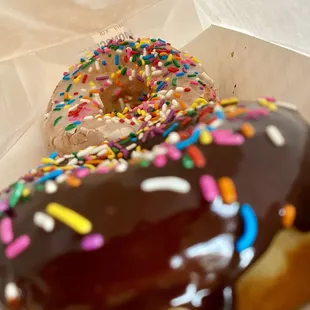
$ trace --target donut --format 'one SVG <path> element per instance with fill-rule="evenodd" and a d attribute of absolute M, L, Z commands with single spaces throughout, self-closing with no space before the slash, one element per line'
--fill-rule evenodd
<path fill-rule="evenodd" d="M 48 105 L 44 123 L 44 129 L 48 144 L 51 149 L 61 153 L 66 154 L 82 149 L 88 146 L 100 144 L 106 139 L 113 140 L 127 135 L 147 126 L 154 126 L 170 117 L 169 113 L 173 110 L 186 108 L 195 102 L 203 100 L 207 101 L 216 99 L 216 93 L 213 87 L 214 83 L 204 70 L 198 59 L 185 53 L 179 51 L 161 39 L 137 39 L 139 40 L 111 41 L 107 45 L 99 48 L 86 58 L 81 59 L 79 63 L 69 68 L 56 88 Z"/>
<path fill-rule="evenodd" d="M 170 120 L 152 129 L 107 142 L 65 155 L 54 152 L 42 160 L 42 164 L 25 175 L 1 193 L 1 209 L 0 232 L 2 248 L 0 255 L 2 284 L 0 298 L 2 303 L 16 309 L 142 310 L 187 310 L 192 309 L 213 310 L 234 309 L 240 296 L 234 294 L 237 280 L 267 249 L 277 232 L 284 228 L 294 227 L 302 231 L 308 231 L 310 226 L 309 208 L 310 196 L 310 142 L 309 127 L 293 105 L 266 97 L 252 102 L 240 101 L 236 98 L 197 103 L 190 108 L 177 111 Z"/>

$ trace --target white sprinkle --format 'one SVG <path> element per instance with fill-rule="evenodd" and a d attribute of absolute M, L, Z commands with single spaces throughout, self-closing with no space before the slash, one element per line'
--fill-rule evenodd
<path fill-rule="evenodd" d="M 99 94 L 95 93 L 94 96 L 94 97 L 98 102 L 100 107 L 104 107 L 104 105 L 101 99 Z"/>
<path fill-rule="evenodd" d="M 94 148 L 93 146 L 90 146 L 86 148 L 87 149 L 82 150 L 77 153 L 77 157 L 81 157 L 86 156 L 92 154 L 92 152 Z"/>
<path fill-rule="evenodd" d="M 82 103 L 89 103 L 92 102 L 88 99 L 81 98 L 80 101 Z"/>
<path fill-rule="evenodd" d="M 145 47 L 143 50 L 143 56 L 147 56 L 147 51 Z"/>
<path fill-rule="evenodd" d="M 151 65 L 151 70 L 152 72 L 156 71 L 156 67 L 152 66 Z"/>
<path fill-rule="evenodd" d="M 45 121 L 47 119 L 48 119 L 50 114 L 49 113 L 45 113 L 44 116 Z"/>
<path fill-rule="evenodd" d="M 171 132 L 168 136 L 166 140 L 167 142 L 171 144 L 175 144 L 180 141 L 180 135 L 176 132 Z"/>
<path fill-rule="evenodd" d="M 117 164 L 116 168 L 115 166 L 115 171 L 119 173 L 122 173 L 126 171 L 128 167 L 128 164 L 120 163 L 121 164 Z"/>
<path fill-rule="evenodd" d="M 83 88 L 82 87 L 81 92 L 86 92 L 87 90 Z"/>
<path fill-rule="evenodd" d="M 168 90 L 161 90 L 156 94 L 161 95 L 166 95 L 167 91 Z"/>
<path fill-rule="evenodd" d="M 151 121 L 152 115 L 148 114 L 145 118 L 144 121 L 148 122 L 150 119 Z"/>
<path fill-rule="evenodd" d="M 72 154 L 68 154 L 64 155 L 64 157 L 65 159 L 69 159 L 74 158 L 74 155 Z"/>
<path fill-rule="evenodd" d="M 53 231 L 55 226 L 55 222 L 53 218 L 46 214 L 42 212 L 36 212 L 33 219 L 35 225 L 41 228 L 47 232 L 51 232 Z"/>
<path fill-rule="evenodd" d="M 61 157 L 56 160 L 56 165 L 58 165 L 64 161 L 65 161 L 65 158 L 63 157 Z"/>
<path fill-rule="evenodd" d="M 167 99 L 171 99 L 173 95 L 174 91 L 174 90 L 171 89 L 167 92 L 166 97 Z"/>
<path fill-rule="evenodd" d="M 120 49 L 118 49 L 117 48 L 116 53 L 121 54 L 124 52 Z"/>
<path fill-rule="evenodd" d="M 76 158 L 72 158 L 68 163 L 67 165 L 69 166 L 74 165 L 76 165 L 78 163 L 78 159 Z"/>
<path fill-rule="evenodd" d="M 93 66 L 89 67 L 88 71 L 90 74 L 93 70 L 93 67 L 91 67 Z"/>
<path fill-rule="evenodd" d="M 179 104 L 177 100 L 175 99 L 173 99 L 172 102 L 172 107 L 176 109 L 179 107 Z"/>
<path fill-rule="evenodd" d="M 86 116 L 82 119 L 85 120 L 90 120 L 94 118 L 94 117 L 90 115 L 91 116 Z"/>
<path fill-rule="evenodd" d="M 136 71 L 134 70 L 132 70 L 131 75 L 133 78 L 136 76 Z"/>
<path fill-rule="evenodd" d="M 178 92 L 184 92 L 184 88 L 182 87 L 176 87 L 175 91 L 176 90 Z"/>
<path fill-rule="evenodd" d="M 108 149 L 106 148 L 102 150 L 97 153 L 97 156 L 101 156 L 105 155 L 108 151 Z"/>
<path fill-rule="evenodd" d="M 106 84 L 111 85 L 114 83 L 109 79 L 108 78 L 105 82 Z"/>
<path fill-rule="evenodd" d="M 145 65 L 145 73 L 148 78 L 151 74 L 150 66 L 149 65 Z"/>
<path fill-rule="evenodd" d="M 8 282 L 5 287 L 5 297 L 7 301 L 18 299 L 20 298 L 20 291 L 17 286 L 14 282 Z"/>
<path fill-rule="evenodd" d="M 49 194 L 55 193 L 57 191 L 58 187 L 58 185 L 52 180 L 48 180 L 47 182 L 46 180 L 45 187 L 45 192 Z"/>
<path fill-rule="evenodd" d="M 101 151 L 108 148 L 109 147 L 105 144 L 102 145 L 92 149 L 91 153 L 89 154 L 96 154 Z"/>
<path fill-rule="evenodd" d="M 99 61 L 97 61 L 99 60 L 95 61 L 95 66 L 97 71 L 101 70 L 100 69 L 99 65 Z"/>
<path fill-rule="evenodd" d="M 134 79 L 132 78 L 134 77 L 130 76 L 127 78 L 131 81 Z"/>
<path fill-rule="evenodd" d="M 296 111 L 298 110 L 296 106 L 296 105 L 293 104 L 288 102 L 281 101 L 277 101 L 276 104 L 277 106 L 285 108 L 291 110 Z"/>
<path fill-rule="evenodd" d="M 55 181 L 59 184 L 63 183 L 67 178 L 67 175 L 63 174 L 61 175 L 60 175 L 57 177 L 56 177 Z"/>
<path fill-rule="evenodd" d="M 69 112 L 75 110 L 76 110 L 79 105 L 80 104 L 75 104 L 75 105 L 69 108 L 68 110 Z"/>
<path fill-rule="evenodd" d="M 160 60 L 157 65 L 159 66 L 157 67 L 162 67 L 163 65 L 163 64 Z"/>
<path fill-rule="evenodd" d="M 152 150 L 155 156 L 156 155 L 163 155 L 167 154 L 168 150 L 167 148 L 160 145 L 155 145 Z"/>
<path fill-rule="evenodd" d="M 217 119 L 215 120 L 209 125 L 212 129 L 216 129 L 217 128 L 223 124 L 223 120 Z"/>
<path fill-rule="evenodd" d="M 168 108 L 169 107 L 165 104 L 163 104 L 162 108 L 161 109 L 164 114 L 167 110 Z"/>
<path fill-rule="evenodd" d="M 162 70 L 156 70 L 152 72 L 152 76 L 154 77 L 158 77 L 162 75 Z"/>
<path fill-rule="evenodd" d="M 203 72 L 201 75 L 202 79 L 212 86 L 214 86 L 214 82 L 206 72 Z"/>
<path fill-rule="evenodd" d="M 133 143 L 129 145 L 125 148 L 129 151 L 135 148 L 137 145 L 136 143 Z"/>
<path fill-rule="evenodd" d="M 282 134 L 277 127 L 273 125 L 270 125 L 266 127 L 266 132 L 269 138 L 273 143 L 275 146 L 280 147 L 284 146 L 285 144 L 285 140 Z"/>
<path fill-rule="evenodd" d="M 186 180 L 178 177 L 171 176 L 169 177 L 159 177 L 151 178 L 144 180 L 141 184 L 141 189 L 146 192 L 161 191 L 172 191 L 180 193 L 187 193 L 190 191 L 191 187 L 190 183 Z"/>
<path fill-rule="evenodd" d="M 235 202 L 231 204 L 224 204 L 221 197 L 219 196 L 217 196 L 213 201 L 211 205 L 211 211 L 224 218 L 229 218 L 235 216 L 239 211 L 239 203 Z"/>
<path fill-rule="evenodd" d="M 144 132 L 142 132 L 138 135 L 138 139 L 141 140 L 143 138 Z"/>
<path fill-rule="evenodd" d="M 120 105 L 121 110 L 123 111 L 125 107 L 124 102 L 125 101 L 121 98 L 119 98 L 118 101 Z"/>
<path fill-rule="evenodd" d="M 170 262 L 170 266 L 172 269 L 176 269 L 180 268 L 183 264 L 183 258 L 181 256 L 177 255 L 176 255 L 172 257 L 171 256 Z"/>

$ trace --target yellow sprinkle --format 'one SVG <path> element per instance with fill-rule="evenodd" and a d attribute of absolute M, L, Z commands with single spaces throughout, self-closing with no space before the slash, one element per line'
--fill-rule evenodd
<path fill-rule="evenodd" d="M 81 76 L 80 74 L 80 76 L 75 79 L 74 78 L 74 83 L 76 83 L 76 84 L 80 82 Z"/>
<path fill-rule="evenodd" d="M 89 81 L 89 86 L 95 86 L 95 83 L 91 81 L 90 83 Z"/>
<path fill-rule="evenodd" d="M 168 76 L 166 79 L 165 77 L 165 82 L 169 82 L 170 78 Z"/>
<path fill-rule="evenodd" d="M 142 116 L 146 116 L 146 112 L 143 110 L 141 110 L 141 114 Z"/>
<path fill-rule="evenodd" d="M 123 111 L 122 114 L 127 114 L 129 110 L 127 106 L 126 106 Z"/>
<path fill-rule="evenodd" d="M 114 153 L 112 154 L 107 156 L 108 160 L 109 158 L 110 160 L 115 158 L 115 154 Z"/>
<path fill-rule="evenodd" d="M 223 99 L 219 102 L 221 103 L 219 104 L 224 105 L 234 104 L 238 103 L 238 98 L 234 97 L 230 97 L 232 98 Z"/>
<path fill-rule="evenodd" d="M 48 158 L 44 157 L 46 158 L 42 158 L 41 161 L 43 164 L 56 164 L 56 161 L 54 159 Z"/>
<path fill-rule="evenodd" d="M 202 145 L 206 145 L 212 143 L 212 136 L 209 131 L 205 130 L 202 130 L 200 136 L 200 142 Z"/>
<path fill-rule="evenodd" d="M 145 65 L 145 60 L 143 59 L 141 59 L 142 65 Z"/>
<path fill-rule="evenodd" d="M 95 170 L 96 169 L 95 166 L 94 166 L 90 164 L 84 164 L 83 166 L 90 169 L 91 170 Z"/>
<path fill-rule="evenodd" d="M 147 77 L 147 86 L 149 86 L 151 81 L 151 78 L 149 77 Z"/>
<path fill-rule="evenodd" d="M 147 126 L 143 128 L 143 132 L 144 130 L 145 132 L 149 130 L 149 127 Z"/>
<path fill-rule="evenodd" d="M 124 115 L 119 112 L 117 113 L 117 117 L 118 117 L 122 119 L 126 118 L 125 117 Z"/>
<path fill-rule="evenodd" d="M 117 76 L 121 75 L 121 70 L 118 70 L 116 73 L 116 75 L 119 75 Z"/>
<path fill-rule="evenodd" d="M 66 105 L 65 104 L 64 109 L 67 109 L 71 107 L 71 105 Z"/>
<path fill-rule="evenodd" d="M 143 71 L 141 69 L 139 72 L 139 75 L 143 76 L 141 75 L 143 75 Z"/>
<path fill-rule="evenodd" d="M 46 208 L 47 213 L 71 228 L 78 233 L 84 235 L 89 233 L 92 229 L 92 223 L 87 219 L 81 215 L 70 209 L 60 204 L 56 203 L 49 203 Z"/>
<path fill-rule="evenodd" d="M 169 54 L 168 59 L 167 57 L 167 61 L 172 61 L 173 57 L 172 54 Z"/>
<path fill-rule="evenodd" d="M 43 167 L 42 170 L 44 172 L 48 172 L 54 169 L 54 166 L 49 166 L 47 167 Z"/>
<path fill-rule="evenodd" d="M 59 167 L 59 169 L 64 170 L 72 170 L 73 168 L 73 166 L 61 166 L 63 167 Z"/>
<path fill-rule="evenodd" d="M 201 61 L 195 57 L 192 57 L 191 60 L 197 63 L 200 63 Z"/>
<path fill-rule="evenodd" d="M 276 111 L 277 109 L 276 103 L 275 105 L 273 102 L 270 102 L 265 99 L 266 98 L 261 98 L 258 100 L 259 104 L 260 104 L 265 107 L 266 107 L 270 110 L 272 111 Z"/>
<path fill-rule="evenodd" d="M 140 145 L 136 147 L 136 151 L 141 152 L 141 146 Z"/>
<path fill-rule="evenodd" d="M 195 109 L 196 107 L 197 109 L 197 102 L 193 102 L 191 106 L 191 108 Z"/>
<path fill-rule="evenodd" d="M 29 188 L 24 188 L 22 192 L 22 196 L 25 197 L 29 196 L 31 192 Z"/>

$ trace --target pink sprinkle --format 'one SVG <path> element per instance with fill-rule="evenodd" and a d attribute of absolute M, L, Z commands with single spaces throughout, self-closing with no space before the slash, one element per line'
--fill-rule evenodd
<path fill-rule="evenodd" d="M 272 102 L 276 102 L 276 99 L 273 97 L 272 97 L 266 96 L 268 97 L 264 97 L 267 101 Z"/>
<path fill-rule="evenodd" d="M 143 110 L 147 111 L 148 103 L 147 101 L 143 101 Z"/>
<path fill-rule="evenodd" d="M 132 72 L 132 71 L 129 67 L 126 72 L 127 76 L 130 76 Z"/>
<path fill-rule="evenodd" d="M 3 219 L 2 219 L 0 223 L 0 234 L 1 240 L 4 244 L 8 244 L 9 243 L 13 240 L 14 236 L 12 226 L 12 222 L 11 218 L 7 217 Z"/>
<path fill-rule="evenodd" d="M 105 76 L 98 76 L 97 75 L 96 80 L 105 80 L 109 79 L 109 76 L 107 75 Z"/>
<path fill-rule="evenodd" d="M 98 249 L 102 247 L 104 243 L 104 239 L 102 235 L 100 234 L 92 234 L 84 237 L 81 241 L 81 248 L 86 251 L 90 251 Z"/>
<path fill-rule="evenodd" d="M 199 85 L 199 83 L 195 80 L 191 80 L 190 83 L 192 85 Z"/>
<path fill-rule="evenodd" d="M 7 210 L 8 208 L 8 201 L 6 200 L 2 200 L 4 201 L 0 201 L 0 212 L 3 212 Z"/>
<path fill-rule="evenodd" d="M 256 119 L 257 117 L 264 116 L 269 114 L 269 111 L 267 109 L 261 108 L 259 109 L 255 109 L 247 111 L 247 117 L 251 119 L 253 118 Z"/>
<path fill-rule="evenodd" d="M 97 169 L 96 168 L 96 173 L 103 174 L 105 174 L 109 172 L 111 170 L 107 167 L 101 166 L 103 167 L 101 167 Z"/>
<path fill-rule="evenodd" d="M 88 155 L 87 155 L 83 157 L 85 158 L 83 159 L 88 160 L 92 160 L 92 157 Z"/>
<path fill-rule="evenodd" d="M 83 178 L 89 175 L 90 171 L 89 173 L 89 169 L 87 169 L 81 168 L 83 169 L 78 169 L 76 172 L 76 176 L 79 178 Z"/>
<path fill-rule="evenodd" d="M 242 135 L 238 134 L 233 134 L 227 135 L 221 134 L 217 135 L 215 131 L 214 133 L 212 133 L 215 144 L 222 145 L 239 145 L 243 144 L 245 139 L 244 138 Z"/>
<path fill-rule="evenodd" d="M 12 259 L 16 257 L 26 250 L 29 246 L 31 241 L 29 236 L 27 235 L 23 235 L 15 239 L 10 245 L 9 244 L 5 250 L 5 254 L 7 258 Z"/>
<path fill-rule="evenodd" d="M 170 148 L 169 146 L 168 152 L 168 156 L 173 160 L 177 160 L 181 159 L 182 155 L 182 152 L 173 146 L 171 146 Z"/>
<path fill-rule="evenodd" d="M 115 91 L 115 95 L 118 96 L 120 95 L 121 91 L 120 87 L 119 89 L 118 87 Z"/>
<path fill-rule="evenodd" d="M 215 180 L 212 175 L 202 175 L 200 179 L 200 183 L 201 191 L 203 196 L 206 201 L 211 202 L 215 199 L 215 197 L 219 195 L 219 193 L 216 181 Z"/>
<path fill-rule="evenodd" d="M 155 157 L 154 161 L 154 165 L 159 168 L 161 168 L 165 166 L 167 162 L 167 159 L 165 155 L 159 155 Z"/>
<path fill-rule="evenodd" d="M 107 81 L 104 81 L 103 84 L 105 87 L 108 87 L 112 84 Z"/>
<path fill-rule="evenodd" d="M 131 54 L 131 48 L 127 47 L 126 50 L 127 57 L 130 58 Z"/>

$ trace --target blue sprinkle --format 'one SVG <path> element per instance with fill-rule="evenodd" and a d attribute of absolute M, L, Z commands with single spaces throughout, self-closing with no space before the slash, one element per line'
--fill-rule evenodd
<path fill-rule="evenodd" d="M 141 57 L 145 60 L 149 60 L 155 57 L 154 56 L 153 54 L 148 54 L 150 55 L 143 56 Z"/>
<path fill-rule="evenodd" d="M 107 64 L 105 60 L 103 60 L 102 63 L 102 65 L 106 65 Z"/>
<path fill-rule="evenodd" d="M 72 76 L 75 76 L 79 71 L 79 69 L 78 69 L 72 73 Z"/>
<path fill-rule="evenodd" d="M 80 95 L 79 98 L 82 98 L 84 96 Z"/>
<path fill-rule="evenodd" d="M 141 45 L 140 48 L 144 48 L 150 46 L 146 43 L 145 43 Z"/>
<path fill-rule="evenodd" d="M 83 62 L 81 63 L 85 62 L 85 59 L 84 58 L 80 58 L 80 62 Z"/>
<path fill-rule="evenodd" d="M 130 44 L 130 48 L 131 47 L 135 45 L 135 43 L 134 42 L 130 42 L 129 46 Z"/>
<path fill-rule="evenodd" d="M 144 101 L 144 97 L 139 97 L 138 100 L 140 101 Z"/>
<path fill-rule="evenodd" d="M 64 96 L 64 92 L 62 92 L 58 95 L 60 96 Z"/>
<path fill-rule="evenodd" d="M 158 85 L 156 89 L 156 92 L 160 91 L 165 84 L 165 82 L 161 81 Z"/>
<path fill-rule="evenodd" d="M 251 205 L 249 204 L 243 204 L 240 208 L 240 214 L 243 220 L 243 233 L 236 242 L 235 246 L 237 251 L 240 252 L 246 249 L 251 246 L 252 246 L 256 239 L 258 232 L 258 221 L 255 213 Z"/>
<path fill-rule="evenodd" d="M 180 72 L 176 73 L 177 78 L 178 77 L 181 77 L 185 75 L 185 73 L 183 72 Z"/>
<path fill-rule="evenodd" d="M 121 51 L 122 49 L 123 51 L 124 47 L 123 45 L 119 45 L 118 47 Z"/>
<path fill-rule="evenodd" d="M 54 179 L 60 175 L 63 174 L 63 171 L 59 169 L 52 171 L 51 172 L 46 174 L 34 182 L 36 183 L 36 184 L 45 182 L 51 179 Z"/>
<path fill-rule="evenodd" d="M 221 110 L 217 110 L 216 112 L 215 110 L 215 115 L 218 119 L 223 120 L 225 119 L 225 115 L 223 111 Z"/>
<path fill-rule="evenodd" d="M 184 64 L 184 68 L 187 70 L 190 68 L 188 64 Z"/>
<path fill-rule="evenodd" d="M 114 63 L 115 61 L 115 65 L 119 65 L 119 56 L 117 53 L 115 56 Z"/>
<path fill-rule="evenodd" d="M 164 60 L 168 58 L 168 55 L 165 55 L 161 56 L 161 59 Z"/>
<path fill-rule="evenodd" d="M 76 121 L 71 124 L 77 125 L 81 124 L 81 121 Z"/>
<path fill-rule="evenodd" d="M 58 152 L 52 152 L 49 156 L 49 158 L 54 159 L 56 158 L 58 154 L 56 153 Z"/>
<path fill-rule="evenodd" d="M 134 136 L 132 139 L 131 137 L 131 142 L 136 142 L 137 140 L 136 136 L 135 138 Z"/>
<path fill-rule="evenodd" d="M 99 54 L 99 53 L 96 49 L 94 52 L 95 57 L 96 56 L 100 55 Z"/>
<path fill-rule="evenodd" d="M 164 131 L 163 136 L 164 137 L 166 137 L 173 131 L 177 128 L 179 124 L 177 123 L 173 123 L 172 126 L 171 126 L 167 129 Z"/>
<path fill-rule="evenodd" d="M 70 76 L 68 75 L 67 75 L 63 77 L 63 80 L 70 80 Z"/>
<path fill-rule="evenodd" d="M 196 128 L 193 133 L 188 139 L 184 140 L 183 140 L 179 142 L 175 145 L 177 149 L 181 150 L 184 149 L 189 146 L 197 142 L 199 138 L 200 134 L 200 129 L 198 128 Z"/>
<path fill-rule="evenodd" d="M 167 42 L 161 39 L 158 39 L 159 42 L 165 43 Z"/>
<path fill-rule="evenodd" d="M 197 75 L 199 74 L 197 71 L 193 72 Z"/>
<path fill-rule="evenodd" d="M 65 104 L 63 102 L 62 104 L 58 104 L 54 107 L 57 108 L 61 108 L 65 106 Z"/>
<path fill-rule="evenodd" d="M 72 99 L 68 101 L 67 104 L 71 105 L 71 104 L 75 102 L 75 99 Z"/>

